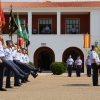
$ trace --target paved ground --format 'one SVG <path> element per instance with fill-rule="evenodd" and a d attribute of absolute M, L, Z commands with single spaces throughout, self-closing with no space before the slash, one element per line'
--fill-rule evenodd
<path fill-rule="evenodd" d="M 6 92 L 0 92 L 0 100 L 100 100 L 100 86 L 98 87 L 94 87 L 92 86 L 91 77 L 87 77 L 84 75 L 81 76 L 83 77 L 75 77 L 75 75 L 72 75 L 74 76 L 70 78 L 65 74 L 60 76 L 56 76 L 48 74 L 41 74 L 43 75 L 39 75 L 36 79 L 33 79 L 30 75 L 29 80 L 32 82 L 25 84 L 19 88 L 20 87 L 15 87 L 12 89 L 8 89 L 8 91 Z M 12 79 L 12 87 L 13 85 L 13 77 Z M 4 83 L 5 85 L 5 80 Z M 100 78 L 99 79 L 100 81 Z"/>

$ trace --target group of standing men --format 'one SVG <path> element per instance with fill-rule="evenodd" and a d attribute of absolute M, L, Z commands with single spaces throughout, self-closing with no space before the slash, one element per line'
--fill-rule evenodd
<path fill-rule="evenodd" d="M 76 70 L 76 76 L 79 77 L 80 77 L 81 70 L 82 66 L 82 59 L 81 61 L 80 56 L 77 56 L 77 60 L 76 58 L 75 63 L 74 61 L 71 56 L 72 55 L 70 55 L 66 62 L 68 69 L 68 76 L 71 77 L 72 71 L 72 67 L 75 66 Z M 90 57 L 89 54 L 85 62 L 86 64 L 87 72 L 87 76 L 90 77 L 91 77 L 91 64 Z"/>
<path fill-rule="evenodd" d="M 12 71 L 14 74 L 14 86 L 19 86 L 24 85 L 21 83 L 24 83 L 29 82 L 28 77 L 31 74 L 35 79 L 38 75 L 37 73 L 39 70 L 38 69 L 34 67 L 29 64 L 28 52 L 25 48 L 21 48 L 21 47 L 17 45 L 19 44 L 14 44 L 13 41 L 9 40 L 8 40 L 5 42 L 4 38 L 1 32 L 0 34 L 0 91 L 7 91 L 7 90 L 3 88 L 3 83 L 4 71 L 5 67 L 7 71 L 6 80 L 6 88 L 14 88 L 11 86 L 10 79 Z"/>
<path fill-rule="evenodd" d="M 87 76 L 90 77 L 91 77 L 91 67 L 93 69 L 92 82 L 94 87 L 95 86 L 99 86 L 98 83 L 98 69 L 100 69 L 100 60 L 98 54 L 96 53 L 97 49 L 97 47 L 93 45 L 92 44 L 92 48 L 90 52 L 90 56 L 89 54 L 85 62 L 86 63 L 87 71 Z M 68 69 L 68 76 L 71 77 L 72 72 L 72 68 L 75 63 L 76 71 L 76 76 L 79 77 L 80 77 L 80 74 L 82 66 L 82 59 L 81 61 L 80 56 L 77 56 L 77 61 L 76 59 L 74 63 L 74 61 L 71 57 L 71 55 L 70 55 L 66 62 Z"/>
<path fill-rule="evenodd" d="M 70 54 L 69 57 L 66 62 L 68 70 L 68 77 L 71 77 L 72 73 L 72 68 L 75 64 L 76 72 L 76 76 L 79 77 L 80 77 L 80 74 L 82 66 L 82 60 L 81 60 L 79 55 L 78 54 L 76 61 L 75 59 L 75 63 L 71 56 Z"/>

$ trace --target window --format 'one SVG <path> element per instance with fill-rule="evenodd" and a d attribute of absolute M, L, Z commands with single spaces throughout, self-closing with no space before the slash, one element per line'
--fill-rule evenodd
<path fill-rule="evenodd" d="M 73 25 L 75 27 L 77 32 L 75 33 L 79 33 L 79 19 L 67 19 L 66 22 L 66 34 L 70 34 L 71 33 L 71 29 Z"/>
<path fill-rule="evenodd" d="M 52 32 L 51 25 L 52 27 L 52 20 L 50 19 L 39 19 L 39 34 L 51 34 Z"/>

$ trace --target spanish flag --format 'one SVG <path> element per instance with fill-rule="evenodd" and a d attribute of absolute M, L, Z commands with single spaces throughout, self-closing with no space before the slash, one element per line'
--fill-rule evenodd
<path fill-rule="evenodd" d="M 84 34 L 84 48 L 90 48 L 91 36 L 90 34 Z"/>

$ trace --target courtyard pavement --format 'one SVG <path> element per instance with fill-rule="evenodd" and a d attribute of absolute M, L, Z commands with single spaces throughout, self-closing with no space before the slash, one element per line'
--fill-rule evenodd
<path fill-rule="evenodd" d="M 0 90 L 0 100 L 100 100 L 100 86 L 96 87 L 93 87 L 92 84 L 92 78 L 90 77 L 86 77 L 86 75 L 82 74 L 81 77 L 76 77 L 74 73 L 73 76 L 74 77 L 67 77 L 67 74 L 59 75 L 51 75 L 51 73 L 41 73 L 43 74 L 39 74 L 39 76 L 35 79 L 31 76 L 30 75 L 29 79 L 31 82 L 25 84 L 20 87 L 15 87 L 12 89 L 7 89 L 9 90 L 5 92 L 1 92 Z M 11 80 L 13 87 L 13 77 Z M 4 88 L 5 86 L 5 77 L 4 79 Z M 100 81 L 100 76 L 99 79 Z"/>

